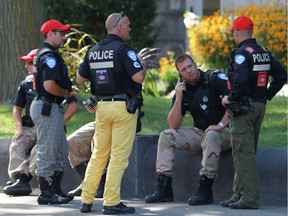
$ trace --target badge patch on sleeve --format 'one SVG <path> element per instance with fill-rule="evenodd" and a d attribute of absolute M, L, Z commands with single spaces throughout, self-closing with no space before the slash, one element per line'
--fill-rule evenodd
<path fill-rule="evenodd" d="M 234 59 L 235 61 L 235 63 L 239 64 L 239 65 L 243 63 L 245 60 L 246 59 L 243 55 L 239 54 L 237 55 L 236 55 Z"/>
<path fill-rule="evenodd" d="M 228 80 L 228 76 L 227 78 L 226 74 L 222 73 L 218 73 L 217 77 L 220 79 L 224 80 Z"/>
<path fill-rule="evenodd" d="M 136 61 L 137 60 L 137 56 L 135 52 L 136 51 L 130 50 L 129 50 L 127 54 L 129 58 L 133 61 Z"/>
<path fill-rule="evenodd" d="M 56 63 L 56 59 L 52 57 L 47 57 L 45 60 L 45 62 L 49 68 L 53 69 L 55 67 Z"/>

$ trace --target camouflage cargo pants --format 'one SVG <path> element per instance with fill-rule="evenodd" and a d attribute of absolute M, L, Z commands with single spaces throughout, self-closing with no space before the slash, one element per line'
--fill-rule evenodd
<path fill-rule="evenodd" d="M 83 126 L 71 134 L 67 139 L 69 150 L 69 154 L 68 156 L 71 167 L 73 168 L 78 165 L 90 159 L 93 146 L 94 143 L 93 138 L 95 131 L 95 121 L 88 123 Z"/>
<path fill-rule="evenodd" d="M 210 131 L 205 135 L 203 131 L 197 128 L 180 128 L 176 130 L 172 129 L 163 130 L 160 135 L 158 143 L 157 158 L 156 165 L 156 169 L 157 173 L 163 173 L 167 175 L 172 176 L 173 172 L 173 167 L 175 163 L 175 150 L 177 149 L 189 151 L 192 153 L 197 153 L 202 152 L 202 160 L 201 162 L 202 168 L 200 171 L 200 175 L 205 175 L 209 178 L 215 178 L 217 175 L 218 164 L 221 152 L 228 150 L 231 146 L 230 137 L 230 133 L 228 127 L 221 132 L 214 131 Z"/>
<path fill-rule="evenodd" d="M 36 128 L 35 126 L 31 128 L 25 127 L 23 129 L 27 136 L 23 136 L 13 141 L 12 142 L 9 149 L 9 154 L 10 160 L 9 158 L 8 172 L 9 176 L 13 181 L 15 178 L 16 174 L 20 173 L 24 174 L 29 175 L 29 164 L 30 152 L 32 148 L 36 145 Z"/>

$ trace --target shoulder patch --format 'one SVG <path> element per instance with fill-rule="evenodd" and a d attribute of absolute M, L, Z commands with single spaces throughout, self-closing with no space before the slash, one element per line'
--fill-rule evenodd
<path fill-rule="evenodd" d="M 55 67 L 56 63 L 56 59 L 53 57 L 47 57 L 45 60 L 45 62 L 49 68 L 53 69 Z"/>
<path fill-rule="evenodd" d="M 133 64 L 135 68 L 140 68 L 141 66 L 138 62 L 134 62 L 134 64 Z"/>
<path fill-rule="evenodd" d="M 136 61 L 137 60 L 137 56 L 135 52 L 136 51 L 130 50 L 129 50 L 127 54 L 129 58 L 133 61 Z"/>
<path fill-rule="evenodd" d="M 218 73 L 217 76 L 218 78 L 224 80 L 228 80 L 228 76 L 227 78 L 226 74 L 222 73 Z"/>
<path fill-rule="evenodd" d="M 239 65 L 243 63 L 244 62 L 246 58 L 241 54 L 237 54 L 234 58 L 235 63 L 239 64 Z"/>

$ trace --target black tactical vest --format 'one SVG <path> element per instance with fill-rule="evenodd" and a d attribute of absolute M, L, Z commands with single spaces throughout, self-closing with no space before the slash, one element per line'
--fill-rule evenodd
<path fill-rule="evenodd" d="M 266 93 L 269 75 L 270 68 L 271 66 L 270 59 L 270 53 L 266 49 L 262 47 L 257 44 L 248 44 L 250 45 L 245 45 L 240 48 L 239 51 L 243 51 L 247 53 L 249 56 L 251 64 L 251 69 L 249 75 L 249 82 L 250 90 L 251 92 L 249 96 L 253 98 L 264 98 L 266 97 Z"/>
<path fill-rule="evenodd" d="M 127 91 L 131 79 L 124 71 L 123 60 L 120 51 L 120 46 L 126 46 L 124 42 L 118 41 L 114 41 L 103 46 L 96 45 L 89 51 L 88 58 L 90 67 L 91 81 L 91 93 L 98 96 L 107 95 L 111 95 L 123 93 Z"/>
<path fill-rule="evenodd" d="M 58 82 L 57 83 L 60 87 L 69 91 L 73 90 L 72 89 L 72 83 L 70 79 L 69 80 L 68 69 L 64 60 L 59 53 L 52 50 L 47 47 L 42 47 L 36 54 L 33 61 L 33 73 L 36 86 L 36 90 L 37 94 L 44 96 L 45 98 L 52 99 L 54 100 L 55 98 L 59 100 L 56 101 L 60 101 L 64 99 L 63 97 L 55 96 L 47 92 L 44 88 L 43 73 L 41 67 L 42 69 L 41 59 L 44 55 L 48 55 L 52 53 L 57 59 L 57 63 L 61 64 L 61 69 L 62 79 Z"/>
<path fill-rule="evenodd" d="M 30 107 L 35 95 L 35 91 L 33 89 L 33 81 L 31 76 L 27 76 L 29 77 L 26 77 L 25 82 L 25 90 L 26 104 L 25 115 L 30 118 L 31 118 L 30 115 Z"/>
<path fill-rule="evenodd" d="M 210 125 L 217 125 L 222 118 L 225 112 L 225 110 L 220 101 L 220 98 L 216 95 L 212 84 L 219 71 L 207 71 L 202 78 L 201 83 L 194 87 L 186 88 L 187 90 L 183 96 L 183 106 L 186 106 L 186 110 L 189 111 L 192 116 L 194 121 L 194 125 L 198 128 L 205 130 Z"/>

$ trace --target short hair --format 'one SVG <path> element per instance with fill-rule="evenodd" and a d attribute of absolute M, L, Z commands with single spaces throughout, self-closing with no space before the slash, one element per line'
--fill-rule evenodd
<path fill-rule="evenodd" d="M 180 54 L 175 60 L 175 66 L 178 71 L 178 69 L 177 64 L 180 63 L 181 63 L 187 59 L 187 58 L 191 60 L 193 64 L 194 62 L 195 64 L 195 62 L 191 56 L 185 53 L 184 54 Z"/>

